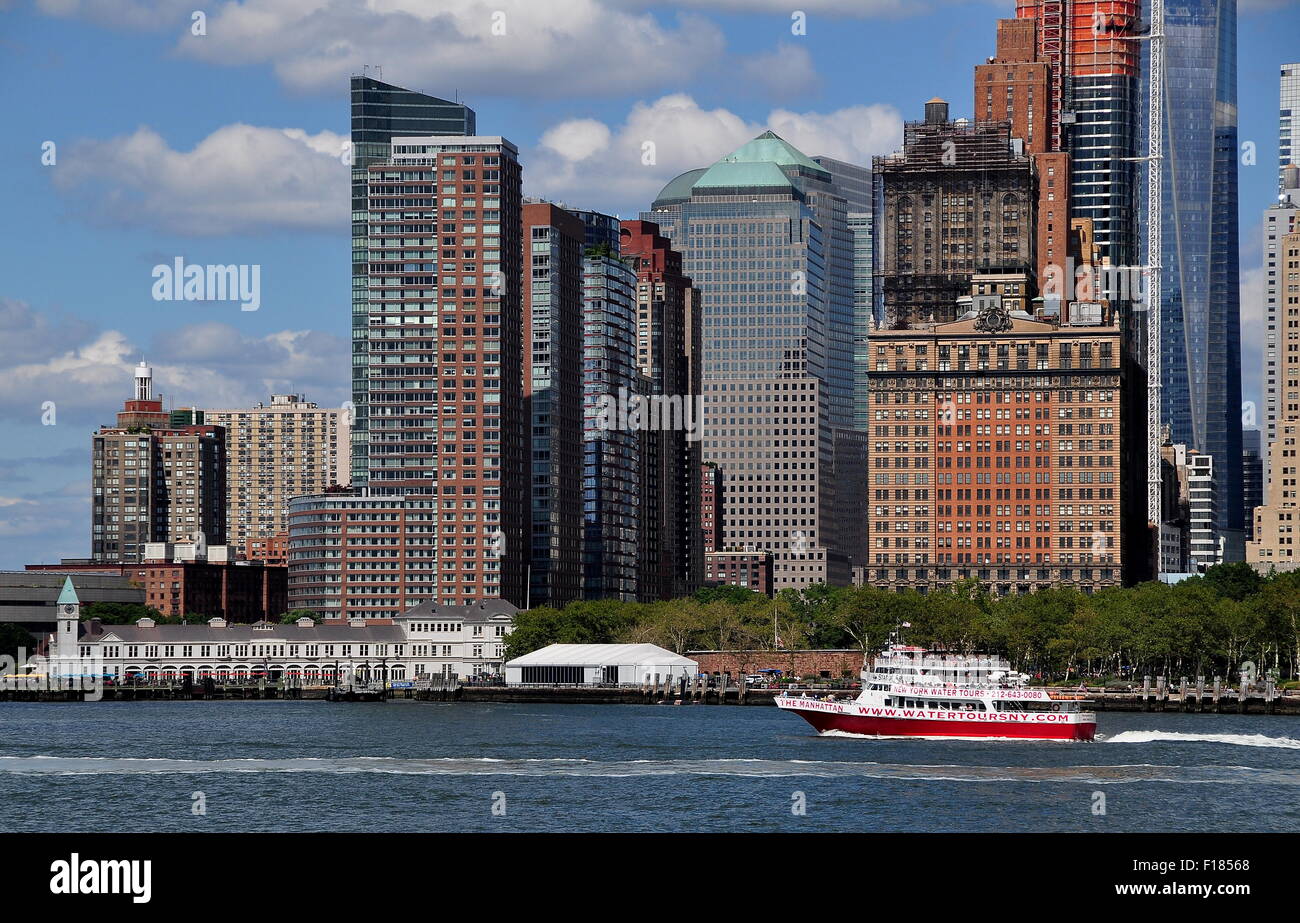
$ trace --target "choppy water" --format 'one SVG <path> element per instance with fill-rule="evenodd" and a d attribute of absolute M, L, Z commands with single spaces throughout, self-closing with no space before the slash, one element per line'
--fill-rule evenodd
<path fill-rule="evenodd" d="M 699 830 L 981 831 L 1300 830 L 1300 721 L 1287 717 L 1104 713 L 1094 743 L 820 738 L 798 718 L 769 708 L 431 704 L 402 701 L 380 704 L 241 702 L 0 704 L 0 831 L 295 830 Z M 206 816 L 192 813 L 197 800 L 206 805 Z"/>

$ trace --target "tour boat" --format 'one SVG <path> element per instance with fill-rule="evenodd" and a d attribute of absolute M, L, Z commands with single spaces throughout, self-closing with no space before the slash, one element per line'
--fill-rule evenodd
<path fill-rule="evenodd" d="M 781 694 L 775 701 L 780 708 L 797 713 L 820 732 L 879 737 L 935 737 L 1093 740 L 1097 716 L 1086 708 L 1091 704 L 1084 694 L 1029 686 L 1026 674 L 1014 672 L 1004 658 L 992 655 L 964 655 L 892 643 L 862 673 L 862 691 L 853 701 L 827 696 Z"/>

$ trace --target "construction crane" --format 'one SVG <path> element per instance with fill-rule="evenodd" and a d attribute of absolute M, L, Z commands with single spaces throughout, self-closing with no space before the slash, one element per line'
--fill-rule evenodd
<path fill-rule="evenodd" d="M 1164 20 L 1164 0 L 1149 0 L 1149 19 L 1145 33 L 1126 37 L 1132 40 L 1148 42 L 1147 155 L 1122 159 L 1147 162 L 1147 264 L 1142 268 L 1147 278 L 1144 335 L 1145 354 L 1144 359 L 1147 384 L 1146 455 L 1147 465 L 1147 507 L 1149 524 L 1158 547 L 1158 532 L 1162 519 L 1161 501 L 1162 487 L 1161 469 L 1162 421 L 1161 323 L 1162 259 L 1162 172 L 1160 165 L 1163 158 L 1165 49 Z"/>

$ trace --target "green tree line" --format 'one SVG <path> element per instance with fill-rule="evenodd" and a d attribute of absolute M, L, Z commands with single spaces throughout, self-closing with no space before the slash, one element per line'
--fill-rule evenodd
<path fill-rule="evenodd" d="M 653 643 L 681 654 L 689 650 L 849 649 L 873 652 L 881 648 L 900 624 L 911 623 L 903 632 L 905 642 L 963 652 L 988 651 L 1006 655 L 1018 670 L 1047 678 L 1171 676 L 1221 676 L 1235 680 L 1243 661 L 1255 662 L 1261 675 L 1270 668 L 1286 679 L 1300 679 L 1300 572 L 1262 576 L 1245 564 L 1229 564 L 1174 585 L 1155 582 L 1085 594 L 1065 587 L 1003 597 L 992 596 L 974 580 L 931 593 L 896 592 L 869 586 L 844 588 L 819 585 L 800 591 L 783 591 L 773 599 L 739 587 L 707 588 L 688 598 L 652 603 L 581 601 L 559 609 L 542 606 L 519 614 L 506 643 L 506 660 L 554 643 Z"/>

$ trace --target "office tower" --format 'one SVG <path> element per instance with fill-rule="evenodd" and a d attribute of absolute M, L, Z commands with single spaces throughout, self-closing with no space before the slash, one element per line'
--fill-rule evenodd
<path fill-rule="evenodd" d="M 1291 164 L 1283 173 L 1283 190 L 1277 201 L 1265 211 L 1262 232 L 1264 280 L 1265 353 L 1264 358 L 1264 393 L 1265 399 L 1264 444 L 1266 449 L 1276 439 L 1277 425 L 1283 414 L 1279 370 L 1287 354 L 1300 351 L 1300 329 L 1291 330 L 1281 311 L 1284 287 L 1279 248 L 1280 241 L 1289 234 L 1300 229 L 1300 167 Z M 1271 466 L 1266 466 L 1266 479 L 1272 480 Z"/>
<path fill-rule="evenodd" d="M 1268 445 L 1266 502 L 1254 511 L 1253 540 L 1246 545 L 1246 560 L 1252 563 L 1271 564 L 1290 564 L 1300 561 L 1300 547 L 1296 543 L 1296 523 L 1300 521 L 1300 482 L 1297 476 L 1297 460 L 1300 444 L 1300 334 L 1286 341 L 1286 347 L 1277 350 L 1277 371 L 1279 403 L 1274 440 Z M 1280 328 L 1300 327 L 1300 229 L 1279 236 L 1275 264 L 1278 279 L 1276 317 Z M 1275 325 L 1270 314 L 1270 329 Z"/>
<path fill-rule="evenodd" d="M 877 423 L 871 446 L 871 561 L 865 577 L 873 586 L 927 590 L 972 577 L 999 594 L 1019 593 L 1066 584 L 1088 591 L 1121 584 L 1123 547 L 1120 447 L 1123 378 L 1120 330 L 1115 310 L 1105 302 L 1069 302 L 1056 319 L 1036 320 L 1022 308 L 1015 293 L 999 294 L 994 279 L 976 276 L 955 322 L 916 324 L 877 331 L 871 343 L 877 366 L 870 376 Z"/>
<path fill-rule="evenodd" d="M 251 408 L 197 410 L 202 421 L 226 429 L 226 506 L 227 544 L 243 549 L 251 541 L 266 541 L 287 529 L 288 502 L 293 497 L 320 493 L 333 486 L 346 486 L 350 475 L 348 411 L 336 408 L 322 408 L 298 395 L 272 395 L 269 404 L 259 402 Z"/>
<path fill-rule="evenodd" d="M 339 586 L 341 601 L 325 611 L 388 615 L 425 600 L 456 606 L 498 596 L 518 605 L 524 600 L 525 560 L 529 554 L 524 505 L 525 485 L 521 285 L 522 269 L 520 169 L 514 144 L 495 136 L 393 137 L 389 157 L 366 167 L 366 350 L 354 358 L 354 373 L 366 382 L 365 485 L 349 495 L 315 495 L 294 499 L 290 509 L 290 596 L 323 574 L 316 585 Z M 322 543 L 315 528 L 327 524 Z"/>
<path fill-rule="evenodd" d="M 142 361 L 135 371 L 135 395 L 117 415 L 117 426 L 103 426 L 92 436 L 92 511 L 91 562 L 142 562 L 146 543 L 186 540 L 201 534 L 205 540 L 217 545 L 226 542 L 225 507 L 226 481 L 225 434 L 221 426 L 205 425 L 173 426 L 161 400 L 152 395 L 152 370 Z"/>
<path fill-rule="evenodd" d="M 583 475 L 583 258 L 585 227 L 578 217 L 548 202 L 529 202 L 523 206 L 523 235 L 529 261 L 524 274 L 524 412 L 531 425 L 530 475 L 531 507 L 530 605 L 562 606 L 582 597 Z"/>
<path fill-rule="evenodd" d="M 721 466 L 725 480 L 724 545 L 753 547 L 774 553 L 774 588 L 797 588 L 820 582 L 848 584 L 851 562 L 865 551 L 853 532 L 861 529 L 864 478 L 861 433 L 853 431 L 853 239 L 848 227 L 846 202 L 827 170 L 771 132 L 765 132 L 705 170 L 692 170 L 668 183 L 643 218 L 657 223 L 683 255 L 683 269 L 700 292 L 703 330 L 704 458 Z"/>
<path fill-rule="evenodd" d="M 1161 269 L 1161 364 L 1163 420 L 1170 424 L 1173 441 L 1188 444 L 1213 457 L 1216 520 L 1226 562 L 1243 560 L 1240 337 L 1237 221 L 1236 0 L 1182 0 L 1165 5 L 1164 149 L 1159 166 L 1163 206 L 1163 252 L 1158 256 Z"/>
<path fill-rule="evenodd" d="M 1067 165 L 1053 164 L 1059 173 L 1069 173 L 1069 216 L 1092 218 L 1102 256 L 1116 266 L 1132 266 L 1136 260 L 1137 165 L 1133 161 L 1138 135 L 1139 99 L 1140 13 L 1141 0 L 1017 0 L 1016 17 L 1036 22 L 1036 60 L 1049 65 L 1047 113 L 1050 137 L 1047 151 L 1068 153 Z"/>
<path fill-rule="evenodd" d="M 352 484 L 363 487 L 369 472 L 367 459 L 369 402 L 368 395 L 367 358 L 371 329 L 369 314 L 369 245 L 367 227 L 369 165 L 389 158 L 391 141 L 396 136 L 437 136 L 472 135 L 476 133 L 474 111 L 464 105 L 388 84 L 366 76 L 352 76 L 350 82 L 351 120 L 352 304 L 353 359 L 352 399 L 354 406 L 352 425 Z"/>
<path fill-rule="evenodd" d="M 652 599 L 671 599 L 690 595 L 703 583 L 704 549 L 699 517 L 702 420 L 700 351 L 702 334 L 696 289 L 682 270 L 682 256 L 653 222 L 626 219 L 620 223 L 620 254 L 637 273 L 636 308 L 636 358 L 642 377 L 649 380 L 651 395 L 660 399 L 647 431 L 648 453 L 643 459 L 645 482 L 643 493 L 647 561 L 650 565 L 649 585 L 642 587 L 642 595 Z"/>
<path fill-rule="evenodd" d="M 646 546 L 642 489 L 645 482 L 644 464 L 647 446 L 644 431 L 631 425 L 623 409 L 650 391 L 650 380 L 642 375 L 637 362 L 636 270 L 619 256 L 617 222 L 613 223 L 613 238 L 585 248 L 583 266 L 584 302 L 583 364 L 584 459 L 583 466 L 583 593 L 585 598 L 637 601 L 643 597 L 643 582 L 648 575 L 644 554 Z"/>
<path fill-rule="evenodd" d="M 877 304 L 886 325 L 953 320 L 956 301 L 968 292 L 974 273 L 1027 273 L 1031 285 L 1037 286 L 1036 223 L 1038 183 L 1033 164 L 1020 139 L 1013 139 L 1009 122 L 949 121 L 947 103 L 935 98 L 925 105 L 925 121 L 906 123 L 902 150 L 873 160 L 876 189 L 875 267 Z"/>
<path fill-rule="evenodd" d="M 1053 106 L 1052 88 L 1057 84 L 1061 67 L 1044 59 L 1038 44 L 1038 22 L 1034 17 L 998 20 L 996 55 L 975 68 L 974 110 L 977 121 L 1005 121 L 1010 124 L 1012 137 L 1021 139 L 1034 162 L 1038 180 L 1038 197 L 1036 209 L 1036 250 L 1038 261 L 1037 277 L 1041 286 L 1049 276 L 1049 266 L 1066 264 L 1066 243 L 1069 236 L 1070 202 L 1069 154 L 1060 148 L 1059 110 Z"/>
<path fill-rule="evenodd" d="M 866 433 L 869 427 L 869 395 L 866 384 L 869 364 L 868 346 L 870 333 L 876 319 L 874 314 L 873 229 L 872 201 L 873 183 L 871 169 L 820 155 L 810 158 L 831 173 L 834 186 L 845 199 L 847 224 L 852 238 L 853 327 L 853 428 Z"/>
<path fill-rule="evenodd" d="M 1300 162 L 1300 62 L 1282 65 L 1280 77 L 1279 134 L 1279 192 L 1285 192 L 1288 188 L 1285 173 L 1287 167 Z"/>
<path fill-rule="evenodd" d="M 1255 540 L 1255 509 L 1264 503 L 1264 462 L 1262 450 L 1262 432 L 1258 429 L 1244 429 L 1243 434 L 1243 515 L 1246 543 Z"/>
<path fill-rule="evenodd" d="M 700 523 L 705 553 L 723 551 L 724 519 L 724 509 L 723 502 L 725 489 L 722 470 L 715 462 L 704 462 L 700 469 Z"/>

